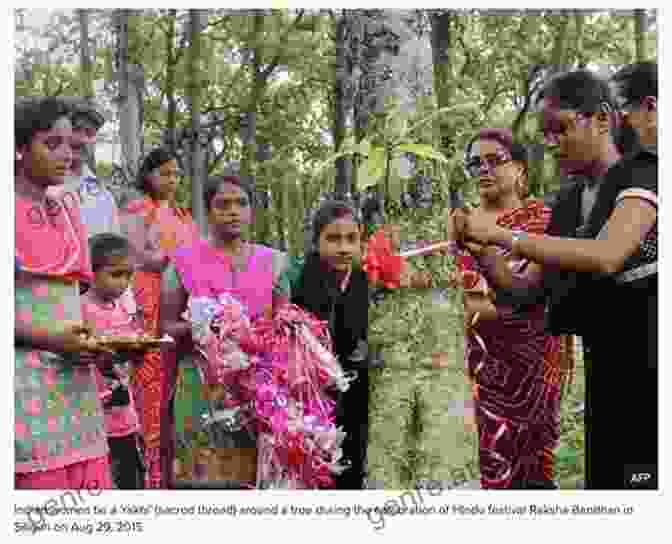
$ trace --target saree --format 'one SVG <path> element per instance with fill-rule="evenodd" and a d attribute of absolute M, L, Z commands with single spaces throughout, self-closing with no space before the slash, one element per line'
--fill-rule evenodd
<path fill-rule="evenodd" d="M 20 488 L 47 489 L 82 488 L 96 481 L 96 489 L 110 488 L 106 457 L 108 452 L 102 406 L 97 393 L 94 367 L 90 365 L 75 365 L 65 358 L 74 357 L 36 349 L 29 345 L 15 345 L 14 397 L 15 447 L 15 487 Z M 39 204 L 16 195 L 15 203 L 15 258 L 22 266 L 15 278 L 15 317 L 17 325 L 27 325 L 46 332 L 59 333 L 67 322 L 82 322 L 78 281 L 91 281 L 92 274 L 85 230 L 81 223 L 77 202 L 60 199 L 48 199 Z M 68 479 L 63 476 L 77 471 L 81 469 L 82 478 Z"/>
<path fill-rule="evenodd" d="M 208 480 L 237 480 L 241 474 L 256 473 L 256 460 L 251 460 L 250 449 L 256 454 L 256 437 L 251 436 L 240 424 L 241 417 L 247 413 L 249 407 L 244 403 L 234 403 L 227 407 L 233 423 L 226 426 L 225 432 L 213 437 L 216 448 L 199 447 L 197 437 L 202 433 L 214 433 L 216 429 L 213 425 L 208 426 L 201 416 L 208 412 L 209 400 L 219 407 L 229 389 L 208 383 L 207 361 L 198 357 L 193 349 L 186 349 L 180 352 L 178 387 L 172 387 L 168 399 L 169 406 L 174 405 L 174 410 L 169 412 L 166 429 L 173 443 L 169 448 L 170 479 L 183 480 L 190 470 L 195 480 L 205 476 L 199 471 L 208 471 Z M 183 289 L 191 299 L 208 298 L 214 299 L 228 293 L 241 303 L 251 323 L 269 311 L 273 301 L 272 294 L 274 281 L 287 264 L 285 254 L 261 245 L 253 244 L 246 245 L 245 262 L 240 266 L 234 265 L 231 258 L 221 253 L 205 240 L 200 240 L 195 244 L 178 250 L 164 277 L 164 288 L 168 290 Z M 173 470 L 174 445 L 175 441 L 191 453 L 192 466 L 183 471 L 181 463 Z M 236 463 L 245 465 L 236 467 Z"/>
<path fill-rule="evenodd" d="M 543 301 L 517 309 L 501 305 L 494 301 L 498 311 L 498 319 L 480 322 L 478 329 L 468 336 L 467 371 L 473 384 L 476 415 L 479 434 L 479 460 L 482 489 L 540 489 L 553 488 L 553 451 L 559 439 L 559 411 L 562 375 L 561 368 L 561 343 L 559 337 L 549 336 L 545 331 L 545 307 Z M 543 235 L 550 220 L 550 210 L 537 202 L 530 203 L 501 215 L 496 222 L 503 227 Z M 499 254 L 508 258 L 513 273 L 532 288 L 542 280 L 524 273 L 530 261 L 511 257 L 511 252 L 500 248 Z M 461 271 L 479 275 L 479 281 L 488 282 L 488 267 L 478 260 L 465 254 L 461 260 Z"/>
<path fill-rule="evenodd" d="M 162 273 L 143 269 L 147 253 L 163 258 L 166 265 L 171 261 L 177 249 L 198 239 L 199 232 L 188 211 L 180 208 L 165 208 L 147 197 L 128 204 L 121 214 L 122 228 L 135 250 L 136 270 L 133 281 L 133 289 L 136 300 L 142 311 L 145 333 L 154 336 L 159 336 L 159 316 Z M 166 386 L 176 380 L 170 378 L 175 372 L 175 352 L 154 350 L 147 353 L 143 364 L 135 373 L 133 387 L 139 400 L 138 407 L 146 453 L 148 488 L 162 488 L 161 463 L 161 427 L 162 413 L 166 411 L 166 400 L 169 396 Z"/>

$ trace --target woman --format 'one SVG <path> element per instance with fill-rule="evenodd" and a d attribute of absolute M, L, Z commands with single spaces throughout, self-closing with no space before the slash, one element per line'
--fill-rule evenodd
<path fill-rule="evenodd" d="M 555 487 L 553 481 L 553 451 L 559 437 L 560 365 L 560 339 L 546 335 L 541 267 L 524 259 L 512 259 L 510 253 L 494 246 L 468 244 L 471 256 L 462 259 L 463 266 L 479 273 L 481 283 L 494 289 L 496 294 L 494 308 L 469 295 L 465 297 L 467 320 L 474 330 L 469 336 L 468 370 L 474 385 L 477 422 L 479 434 L 481 482 L 484 489 L 551 489 Z M 479 182 L 482 214 L 505 229 L 518 229 L 527 232 L 544 233 L 550 218 L 550 211 L 537 201 L 524 202 L 527 185 L 527 161 L 525 148 L 514 142 L 509 131 L 490 129 L 481 131 L 468 146 L 465 162 L 467 173 Z"/>
<path fill-rule="evenodd" d="M 146 333 L 156 337 L 159 333 L 160 299 L 162 277 L 176 250 L 198 238 L 198 230 L 188 210 L 176 206 L 175 197 L 179 181 L 177 157 L 164 149 L 158 148 L 149 153 L 142 163 L 138 176 L 139 186 L 145 197 L 128 204 L 121 214 L 122 227 L 132 246 L 136 270 L 133 282 L 133 287 L 137 303 L 142 307 Z M 144 364 L 135 374 L 139 408 L 146 450 L 148 488 L 159 488 L 165 485 L 165 467 L 161 468 L 161 450 L 170 449 L 170 443 L 162 444 L 160 437 L 161 415 L 167 409 L 162 386 L 171 382 L 170 375 L 174 370 L 174 353 L 154 351 L 146 355 Z"/>
<path fill-rule="evenodd" d="M 360 257 L 361 245 L 361 228 L 355 211 L 344 202 L 326 201 L 316 212 L 313 222 L 313 249 L 304 258 L 296 259 L 277 282 L 274 293 L 274 308 L 288 302 L 303 308 L 329 324 L 335 353 L 345 371 L 359 370 L 357 377 L 346 392 L 337 400 L 337 426 L 342 427 L 346 435 L 343 445 L 343 457 L 351 465 L 336 480 L 336 489 L 361 489 L 363 484 L 368 427 L 368 370 L 353 360 L 353 355 L 367 341 L 369 294 L 369 285 L 366 273 L 359 266 L 353 266 L 353 262 Z"/>
<path fill-rule="evenodd" d="M 586 486 L 590 489 L 630 489 L 634 471 L 655 472 L 657 460 L 657 190 L 657 156 L 649 152 L 640 152 L 619 162 L 613 137 L 614 121 L 609 90 L 605 83 L 585 70 L 560 75 L 545 87 L 541 94 L 545 138 L 558 146 L 562 166 L 593 173 L 594 182 L 585 184 L 554 208 L 553 218 L 559 228 L 550 235 L 528 234 L 501 228 L 487 215 L 473 211 L 467 214 L 465 236 L 481 243 L 494 244 L 511 249 L 518 255 L 563 272 L 566 282 L 553 284 L 550 314 L 552 327 L 580 334 L 591 353 L 591 363 L 586 370 L 586 455 Z M 627 436 L 614 431 L 614 424 L 627 420 L 638 422 L 628 427 Z M 643 112 L 647 108 L 646 99 L 635 103 Z M 628 397 L 620 398 L 618 392 L 626 392 Z"/>
<path fill-rule="evenodd" d="M 362 249 L 360 220 L 355 210 L 343 201 L 325 201 L 314 215 L 312 230 L 312 250 L 292 263 L 276 286 L 274 306 L 278 306 L 287 301 L 302 307 L 329 324 L 335 352 L 344 369 L 355 373 L 357 377 L 346 392 L 337 401 L 337 425 L 342 427 L 346 434 L 342 453 L 350 466 L 336 480 L 336 489 L 364 489 L 367 472 L 367 452 L 370 448 L 369 437 L 369 415 L 372 408 L 369 401 L 369 368 L 373 367 L 374 355 L 368 347 L 370 288 L 381 283 L 372 267 L 365 272 L 359 264 Z M 398 287 L 425 289 L 431 282 L 427 273 L 404 265 Z M 382 413 L 387 407 L 382 407 L 373 415 L 374 431 L 387 430 L 393 434 L 391 438 L 396 444 L 399 434 L 399 420 L 391 423 L 397 427 L 390 430 L 386 425 L 374 425 L 386 415 Z M 392 371 L 397 387 L 402 380 L 407 391 L 408 376 L 400 377 L 396 368 Z M 424 335 L 423 340 L 436 341 L 436 335 Z M 434 395 L 444 393 L 438 386 L 431 388 Z M 410 379 L 413 391 L 423 389 Z M 437 435 L 428 429 L 427 435 Z"/>
<path fill-rule="evenodd" d="M 273 284 L 285 266 L 285 254 L 268 247 L 248 242 L 243 239 L 243 231 L 253 221 L 251 188 L 236 176 L 209 179 L 204 189 L 204 196 L 210 229 L 209 240 L 199 240 L 176 251 L 173 262 L 165 274 L 162 299 L 161 321 L 163 331 L 182 342 L 185 349 L 180 352 L 181 382 L 185 386 L 188 381 L 196 390 L 197 397 L 202 391 L 202 384 L 198 375 L 191 345 L 191 323 L 182 319 L 190 295 L 215 297 L 228 291 L 243 304 L 252 320 L 271 313 Z M 232 454 L 237 453 L 237 459 L 247 462 L 254 458 L 255 440 L 241 428 L 234 428 L 224 439 L 226 446 L 219 448 L 221 456 L 230 458 Z M 188 437 L 190 427 L 195 431 L 201 430 L 200 413 L 193 413 L 193 424 L 188 426 L 186 421 L 177 421 L 181 436 L 193 448 Z M 256 467 L 249 462 L 247 467 L 237 472 L 247 472 L 247 480 L 254 479 Z M 219 390 L 214 388 L 210 390 L 211 400 L 219 401 Z M 205 412 L 207 405 L 200 403 Z M 184 403 L 187 399 L 176 399 Z"/>
<path fill-rule="evenodd" d="M 14 378 L 15 412 L 15 488 L 20 489 L 112 489 L 102 405 L 97 395 L 93 352 L 106 352 L 82 323 L 79 282 L 92 280 L 92 274 L 85 230 L 82 225 L 76 199 L 47 197 L 47 188 L 62 185 L 72 157 L 71 145 L 72 131 L 68 110 L 58 99 L 38 99 L 17 109 L 15 121 L 16 154 L 15 193 L 15 258 L 20 267 L 15 276 L 15 367 Z"/>

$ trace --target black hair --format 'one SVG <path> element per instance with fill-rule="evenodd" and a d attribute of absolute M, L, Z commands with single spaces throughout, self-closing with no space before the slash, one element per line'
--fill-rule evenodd
<path fill-rule="evenodd" d="M 225 175 L 208 178 L 203 185 L 203 195 L 206 211 L 208 213 L 211 209 L 211 204 L 214 197 L 219 191 L 222 184 L 225 183 L 230 183 L 237 186 L 247 194 L 251 206 L 254 206 L 254 194 L 251 186 L 247 181 L 236 175 Z"/>
<path fill-rule="evenodd" d="M 70 118 L 74 127 L 81 120 L 88 121 L 98 131 L 105 123 L 105 119 L 92 99 L 77 97 L 59 97 L 71 110 Z"/>
<path fill-rule="evenodd" d="M 501 129 L 491 128 L 479 131 L 468 143 L 465 152 L 465 164 L 470 159 L 473 146 L 476 141 L 484 139 L 493 140 L 499 143 L 509 151 L 513 160 L 522 163 L 527 170 L 529 154 L 527 149 L 524 145 L 514 141 L 512 133 L 507 129 Z"/>
<path fill-rule="evenodd" d="M 537 97 L 537 104 L 546 98 L 558 103 L 559 108 L 574 110 L 580 113 L 591 115 L 603 111 L 605 106 L 611 111 L 615 108 L 612 92 L 607 81 L 592 71 L 582 69 L 559 74 L 548 81 Z"/>
<path fill-rule="evenodd" d="M 94 272 L 108 264 L 111 258 L 121 258 L 130 256 L 130 246 L 128 240 L 121 236 L 111 233 L 102 233 L 96 235 L 89 239 L 89 244 L 92 267 Z"/>
<path fill-rule="evenodd" d="M 640 101 L 649 95 L 658 99 L 658 67 L 656 62 L 641 62 L 626 66 L 619 71 L 611 78 L 611 82 L 616 89 L 616 93 L 628 102 Z"/>
<path fill-rule="evenodd" d="M 164 164 L 172 160 L 178 160 L 178 156 L 165 148 L 160 147 L 151 151 L 144 159 L 138 172 L 137 185 L 139 190 L 146 194 L 150 194 L 151 190 L 146 182 L 146 178 L 150 173 Z"/>
<path fill-rule="evenodd" d="M 45 98 L 29 98 L 17 100 L 15 104 L 15 145 L 18 147 L 25 146 L 29 146 L 37 132 L 50 130 L 57 121 L 64 117 L 70 118 L 71 110 L 65 102 L 55 97 L 49 97 Z"/>
<path fill-rule="evenodd" d="M 356 224 L 361 225 L 359 217 L 356 210 L 345 201 L 333 200 L 326 200 L 319 208 L 314 215 L 312 224 L 313 244 L 317 246 L 321 232 L 327 226 L 335 221 L 344 217 L 351 217 Z"/>

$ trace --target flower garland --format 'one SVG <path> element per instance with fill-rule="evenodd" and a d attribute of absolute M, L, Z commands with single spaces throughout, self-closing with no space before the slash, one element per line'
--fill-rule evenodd
<path fill-rule="evenodd" d="M 344 433 L 335 426 L 335 403 L 328 390 L 346 391 L 353 377 L 344 372 L 333 354 L 327 325 L 300 308 L 289 304 L 280 308 L 272 318 L 261 318 L 252 323 L 247 316 L 243 305 L 227 292 L 216 298 L 190 298 L 184 317 L 191 322 L 194 341 L 201 356 L 207 383 L 224 385 L 226 407 L 240 407 L 244 412 L 240 420 L 258 435 L 258 461 L 257 486 L 265 488 L 317 489 L 334 487 L 333 476 L 346 468 L 339 463 Z"/>

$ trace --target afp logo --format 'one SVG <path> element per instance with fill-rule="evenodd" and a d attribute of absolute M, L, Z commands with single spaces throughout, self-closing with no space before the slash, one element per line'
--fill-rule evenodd
<path fill-rule="evenodd" d="M 658 489 L 656 466 L 645 465 L 643 466 L 629 466 L 625 467 L 625 478 L 626 488 L 633 489 Z"/>

